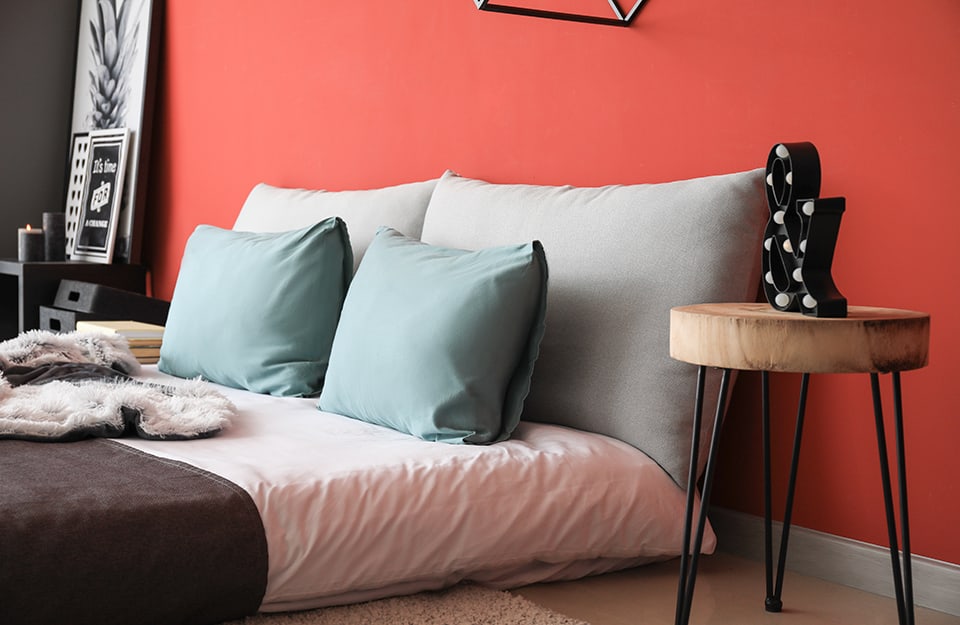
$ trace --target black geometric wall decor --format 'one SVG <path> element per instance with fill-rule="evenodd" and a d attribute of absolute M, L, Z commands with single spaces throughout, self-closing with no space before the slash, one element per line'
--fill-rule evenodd
<path fill-rule="evenodd" d="M 847 302 L 837 289 L 831 275 L 831 266 L 845 202 L 843 197 L 819 198 L 821 175 L 819 154 L 812 142 L 779 143 L 770 150 L 766 168 L 766 195 L 770 216 L 765 232 L 762 254 L 763 286 L 767 300 L 776 310 L 802 313 L 810 316 L 839 318 L 847 316 Z"/>
<path fill-rule="evenodd" d="M 615 26 L 629 26 L 647 0 L 638 0 L 629 11 L 624 11 L 618 0 L 607 0 L 614 16 L 608 18 L 597 16 L 504 5 L 491 3 L 487 0 L 473 0 L 479 10 L 537 17 Z"/>

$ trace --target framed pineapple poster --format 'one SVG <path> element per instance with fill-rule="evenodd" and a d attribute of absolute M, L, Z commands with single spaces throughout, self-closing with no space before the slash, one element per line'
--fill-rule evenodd
<path fill-rule="evenodd" d="M 80 215 L 71 256 L 75 259 L 104 263 L 111 263 L 113 257 L 118 221 L 123 193 L 127 161 L 127 152 L 129 137 L 128 129 L 91 130 L 88 145 Z"/>
<path fill-rule="evenodd" d="M 71 136 L 75 138 L 94 131 L 108 129 L 129 129 L 124 187 L 118 190 L 120 205 L 111 257 L 103 262 L 139 263 L 149 164 L 150 142 L 163 6 L 162 0 L 81 0 Z M 67 230 L 79 234 L 80 224 L 75 200 L 67 197 Z M 71 162 L 76 161 L 77 142 L 73 140 Z M 71 172 L 71 181 L 87 186 L 84 181 L 74 181 L 75 172 Z"/>

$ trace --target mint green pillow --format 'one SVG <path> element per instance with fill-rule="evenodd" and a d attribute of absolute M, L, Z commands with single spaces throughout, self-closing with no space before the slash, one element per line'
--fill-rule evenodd
<path fill-rule="evenodd" d="M 388 228 L 380 228 L 366 252 L 347 295 L 331 353 L 330 364 L 318 407 L 322 410 L 393 428 L 428 440 L 455 443 L 489 443 L 506 439 L 518 424 L 544 330 L 547 278 L 547 264 L 540 242 L 471 251 L 427 245 Z"/>
<path fill-rule="evenodd" d="M 280 233 L 255 233 L 226 230 L 210 226 L 198 226 L 187 242 L 169 311 L 158 366 L 165 373 L 186 378 L 200 377 L 227 386 L 280 396 L 310 396 L 321 390 L 339 315 L 354 265 L 346 225 L 338 218 L 330 218 L 306 228 Z"/>

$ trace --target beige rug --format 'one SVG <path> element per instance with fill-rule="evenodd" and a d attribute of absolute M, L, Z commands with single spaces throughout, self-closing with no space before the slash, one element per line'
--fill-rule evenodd
<path fill-rule="evenodd" d="M 469 585 L 461 585 L 441 592 L 429 592 L 353 605 L 332 607 L 302 612 L 252 616 L 222 625 L 589 625 L 583 622 L 558 614 L 511 593 Z"/>

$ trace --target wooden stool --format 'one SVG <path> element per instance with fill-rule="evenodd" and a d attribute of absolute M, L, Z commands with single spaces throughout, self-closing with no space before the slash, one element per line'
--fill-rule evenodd
<path fill-rule="evenodd" d="M 781 593 L 809 377 L 810 373 L 870 373 L 893 574 L 900 625 L 914 625 L 914 612 L 904 452 L 900 372 L 924 367 L 928 363 L 929 314 L 895 309 L 850 306 L 846 318 L 819 318 L 781 312 L 764 303 L 722 303 L 678 307 L 671 310 L 670 329 L 670 354 L 672 358 L 699 366 L 699 371 L 689 476 L 676 620 L 676 625 L 688 624 L 719 438 L 720 420 L 725 405 L 731 370 L 761 370 L 765 522 L 766 610 L 778 613 L 782 608 Z M 769 409 L 769 375 L 770 371 L 802 373 L 800 395 L 783 526 L 775 583 L 772 564 Z M 711 444 L 703 480 L 702 502 L 695 536 L 691 537 L 693 501 L 696 488 L 699 439 L 706 367 L 717 367 L 723 370 Z M 890 373 L 892 378 L 903 560 L 901 564 L 879 385 L 879 373 Z"/>

